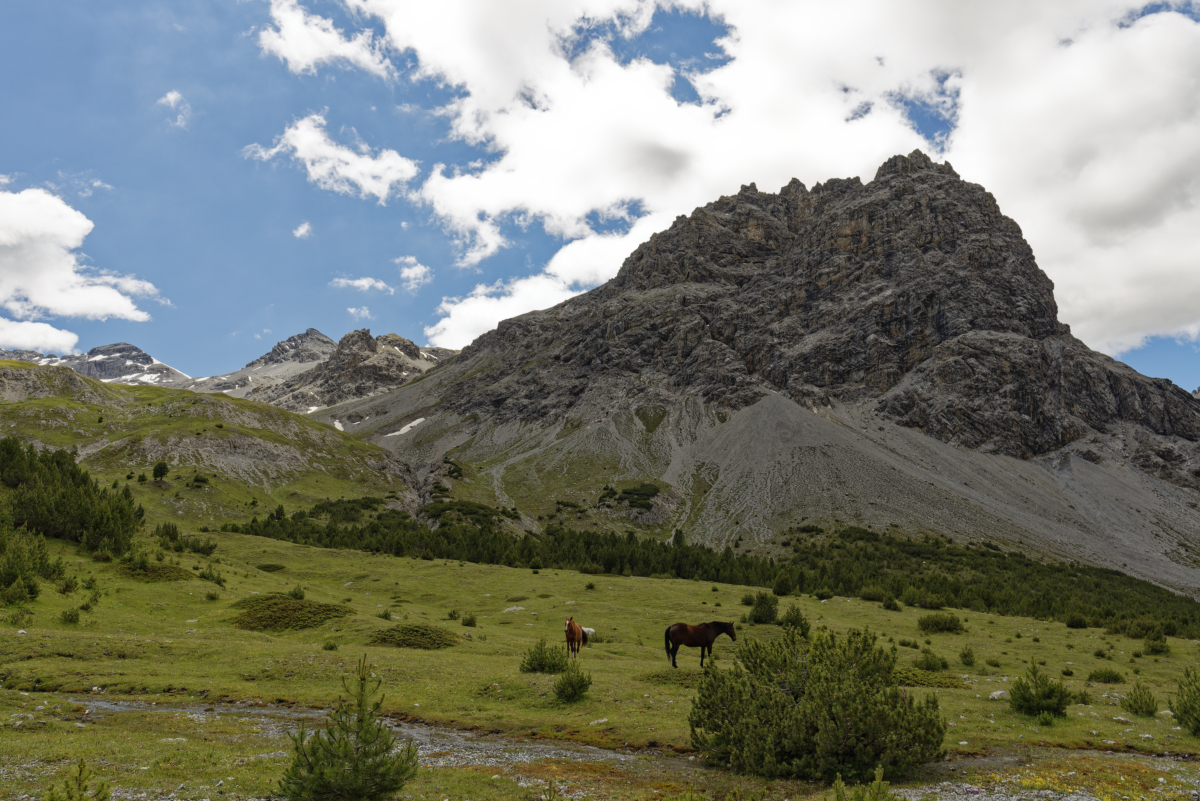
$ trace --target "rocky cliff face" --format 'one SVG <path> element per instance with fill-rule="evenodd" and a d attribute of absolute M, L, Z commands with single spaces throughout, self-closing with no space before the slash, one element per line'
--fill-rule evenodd
<path fill-rule="evenodd" d="M 405 383 L 435 366 L 438 359 L 426 355 L 413 342 L 395 334 L 387 334 L 374 338 L 368 328 L 345 334 L 325 360 L 309 369 L 273 386 L 258 385 L 249 390 L 245 397 L 274 404 L 293 411 L 312 411 L 351 399 L 369 396 Z"/>
<path fill-rule="evenodd" d="M 632 252 L 613 281 L 552 308 L 507 320 L 419 382 L 344 405 L 325 417 L 393 450 L 424 475 L 436 475 L 470 497 L 553 515 L 555 497 L 596 509 L 605 484 L 652 480 L 662 489 L 646 526 L 683 527 L 696 539 L 720 546 L 739 539 L 769 550 L 780 531 L 806 520 L 853 522 L 1008 541 L 1064 557 L 1121 567 L 1179 587 L 1200 588 L 1190 552 L 1200 552 L 1200 401 L 1166 381 L 1151 379 L 1084 346 L 1058 321 L 1052 286 L 1014 222 L 1003 215 L 989 192 L 916 152 L 888 160 L 870 182 L 834 178 L 810 189 L 795 180 L 774 194 L 751 185 L 678 219 Z M 456 485 L 443 468 L 448 453 L 473 483 Z"/>
<path fill-rule="evenodd" d="M 277 343 L 270 351 L 237 371 L 219 376 L 201 378 L 178 386 L 197 392 L 212 393 L 220 392 L 235 397 L 245 397 L 252 391 L 276 386 L 310 369 L 315 365 L 330 357 L 336 348 L 336 343 L 318 330 L 309 327 L 304 333 L 295 335 Z"/>

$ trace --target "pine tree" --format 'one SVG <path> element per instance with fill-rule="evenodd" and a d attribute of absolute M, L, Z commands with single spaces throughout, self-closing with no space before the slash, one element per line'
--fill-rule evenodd
<path fill-rule="evenodd" d="M 102 781 L 95 786 L 91 786 L 92 773 L 86 766 L 85 762 L 81 759 L 78 764 L 76 771 L 70 773 L 62 785 L 51 789 L 44 797 L 44 801 L 109 801 L 111 795 L 108 785 Z"/>
<path fill-rule="evenodd" d="M 411 738 L 397 749 L 398 743 L 380 718 L 383 696 L 372 702 L 371 697 L 378 693 L 382 680 L 377 678 L 372 687 L 370 671 L 365 654 L 358 664 L 353 685 L 343 678 L 343 687 L 349 698 L 339 700 L 326 729 L 309 734 L 303 727 L 291 736 L 295 747 L 293 760 L 280 782 L 278 793 L 291 801 L 382 801 L 393 797 L 415 775 L 417 767 L 417 749 Z"/>

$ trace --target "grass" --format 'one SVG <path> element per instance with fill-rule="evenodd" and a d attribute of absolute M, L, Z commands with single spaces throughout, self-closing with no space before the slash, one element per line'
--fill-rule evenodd
<path fill-rule="evenodd" d="M 689 753 L 687 716 L 699 673 L 699 652 L 682 648 L 679 671 L 668 668 L 661 633 L 669 623 L 710 619 L 714 601 L 734 610 L 746 588 L 705 582 L 540 571 L 369 555 L 220 533 L 212 561 L 228 581 L 216 602 L 205 597 L 214 585 L 194 581 L 146 582 L 122 576 L 119 565 L 92 562 L 57 540 L 49 544 L 81 581 L 95 578 L 103 598 L 75 624 L 63 623 L 59 615 L 79 602 L 45 585 L 22 635 L 0 621 L 0 799 L 38 794 L 81 755 L 107 780 L 126 790 L 166 794 L 185 784 L 181 799 L 210 797 L 219 778 L 231 799 L 266 795 L 283 768 L 287 743 L 279 725 L 243 717 L 263 704 L 294 710 L 331 705 L 344 675 L 364 652 L 383 681 L 387 714 L 528 737 L 573 740 L 609 748 L 648 748 Z M 1200 754 L 1200 741 L 1178 730 L 1165 714 L 1122 723 L 1120 703 L 1132 684 L 1091 685 L 1092 704 L 1069 706 L 1067 718 L 1046 729 L 987 698 L 1040 661 L 1051 674 L 1073 667 L 1070 690 L 1082 690 L 1089 671 L 1113 665 L 1164 700 L 1197 654 L 1197 643 L 1171 638 L 1171 654 L 1131 660 L 1141 642 L 1051 622 L 967 612 L 964 632 L 936 634 L 936 652 L 950 657 L 969 644 L 978 664 L 925 675 L 905 666 L 901 674 L 919 698 L 932 692 L 953 727 L 945 745 L 957 761 L 983 754 L 1024 754 L 1028 748 L 1086 749 L 1124 753 Z M 770 789 L 772 798 L 808 796 L 822 788 L 785 783 L 769 785 L 715 771 L 680 772 L 651 761 L 636 767 L 547 764 L 520 770 L 525 777 L 564 777 L 582 787 L 600 782 L 610 797 L 664 797 L 692 790 Z M 565 706 L 553 696 L 553 675 L 519 673 L 521 658 L 540 637 L 560 647 L 564 616 L 595 628 L 604 641 L 583 649 L 580 662 L 595 682 L 581 701 Z M 882 644 L 901 639 L 925 641 L 917 622 L 923 611 L 884 612 L 876 602 L 788 596 L 814 625 L 838 631 L 866 625 L 880 634 Z M 459 768 L 422 771 L 412 796 L 520 799 L 526 793 L 502 771 Z M 426 626 L 452 637 L 455 647 L 427 650 L 372 643 L 388 627 L 376 615 L 392 608 L 397 627 Z M 240 629 L 241 616 L 256 610 L 269 620 L 304 620 L 303 607 L 339 611 L 307 628 Z M 471 640 L 445 622 L 449 608 L 477 617 Z M 739 625 L 739 640 L 779 636 L 774 625 Z M 118 700 L 158 704 L 117 714 L 96 703 Z M 730 667 L 734 645 L 723 637 L 714 648 L 718 668 Z M 192 574 L 209 561 L 185 553 L 180 567 Z M 282 597 L 299 582 L 305 589 L 305 602 Z M 504 612 L 520 594 L 524 610 Z M 257 568 L 262 564 L 285 566 L 273 574 Z M 901 666 L 917 651 L 901 649 Z M 1103 646 L 1113 661 L 1091 655 Z M 1019 781 L 1035 781 L 1022 769 Z"/>
<path fill-rule="evenodd" d="M 298 599 L 279 594 L 246 598 L 234 603 L 233 607 L 244 610 L 230 621 L 240 628 L 254 630 L 271 630 L 275 631 L 313 628 L 335 619 L 351 614 L 351 610 L 342 605 L 315 602 L 310 600 Z"/>

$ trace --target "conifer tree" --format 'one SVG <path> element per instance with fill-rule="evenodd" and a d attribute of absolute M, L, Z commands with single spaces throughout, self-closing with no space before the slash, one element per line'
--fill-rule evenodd
<path fill-rule="evenodd" d="M 279 784 L 279 794 L 291 801 L 380 801 L 392 798 L 415 775 L 417 767 L 417 748 L 411 739 L 401 746 L 380 718 L 383 696 L 372 702 L 383 680 L 375 679 L 374 686 L 365 654 L 358 664 L 352 683 L 343 678 L 343 687 L 349 698 L 340 699 L 325 729 L 310 734 L 302 727 L 292 737 L 296 754 Z"/>

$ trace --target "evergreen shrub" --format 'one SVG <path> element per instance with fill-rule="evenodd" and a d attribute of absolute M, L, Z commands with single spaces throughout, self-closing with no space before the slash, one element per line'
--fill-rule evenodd
<path fill-rule="evenodd" d="M 1076 613 L 1072 613 L 1068 618 L 1066 622 L 1067 628 L 1074 629 L 1084 629 L 1088 627 L 1088 621 L 1082 614 Z"/>
<path fill-rule="evenodd" d="M 330 715 L 327 727 L 310 734 L 303 725 L 291 737 L 295 753 L 279 784 L 277 793 L 289 801 L 330 801 L 334 799 L 354 799 L 358 801 L 382 801 L 393 798 L 416 774 L 418 763 L 417 747 L 411 739 L 399 744 L 380 715 L 384 697 L 370 700 L 379 690 L 382 680 L 372 677 L 365 655 L 358 664 L 352 684 L 343 678 L 343 688 L 349 697 L 341 699 Z"/>
<path fill-rule="evenodd" d="M 1146 717 L 1152 717 L 1158 713 L 1158 701 L 1154 695 L 1147 686 L 1139 682 L 1135 682 L 1134 686 L 1128 694 L 1119 701 L 1122 709 L 1135 715 Z"/>
<path fill-rule="evenodd" d="M 590 687 L 592 683 L 591 673 L 584 673 L 580 668 L 577 660 L 572 660 L 553 685 L 553 690 L 557 698 L 564 703 L 570 703 L 580 700 Z"/>
<path fill-rule="evenodd" d="M 1193 736 L 1200 737 L 1200 671 L 1189 667 L 1185 667 L 1183 677 L 1178 683 L 1176 695 L 1168 700 L 1168 706 L 1178 724 Z"/>
<path fill-rule="evenodd" d="M 750 613 L 750 618 L 754 623 L 767 624 L 775 622 L 778 608 L 778 598 L 770 592 L 759 592 L 755 594 L 753 604 Z"/>
<path fill-rule="evenodd" d="M 900 612 L 901 608 L 897 600 L 893 597 L 887 597 L 882 604 L 882 608 L 886 610 Z"/>
<path fill-rule="evenodd" d="M 769 641 L 749 639 L 738 644 L 733 668 L 724 671 L 711 664 L 705 668 L 689 718 L 692 745 L 740 772 L 778 778 L 833 780 L 838 774 L 855 781 L 870 776 L 878 764 L 886 775 L 899 775 L 941 756 L 947 723 L 939 714 L 937 700 L 932 694 L 920 702 L 899 687 L 894 676 L 896 653 L 876 646 L 872 633 L 852 630 L 843 637 L 828 631 L 818 631 L 811 641 L 800 636 L 798 629 L 787 627 L 779 637 Z"/>
<path fill-rule="evenodd" d="M 934 653 L 930 648 L 926 647 L 921 649 L 920 656 L 914 659 L 913 663 L 916 668 L 927 671 L 935 672 L 947 669 L 949 666 L 948 660 Z"/>
<path fill-rule="evenodd" d="M 784 614 L 779 618 L 778 622 L 779 626 L 790 627 L 797 629 L 802 637 L 807 638 L 810 630 L 810 623 L 804 615 L 799 607 L 795 605 L 789 605 Z"/>
<path fill-rule="evenodd" d="M 921 616 L 918 620 L 918 628 L 922 631 L 928 633 L 959 633 L 964 630 L 963 623 L 957 615 L 950 613 L 935 613 Z"/>
<path fill-rule="evenodd" d="M 1125 679 L 1119 672 L 1110 668 L 1101 668 L 1090 673 L 1087 680 L 1093 683 L 1109 684 L 1124 683 Z"/>
<path fill-rule="evenodd" d="M 971 667 L 975 665 L 976 659 L 974 652 L 970 645 L 964 645 L 959 654 L 959 660 L 964 666 Z"/>
<path fill-rule="evenodd" d="M 460 642 L 459 638 L 442 628 L 426 624 L 401 624 L 387 629 L 375 632 L 370 639 L 369 643 L 430 650 L 453 646 Z"/>
<path fill-rule="evenodd" d="M 565 647 L 552 647 L 547 644 L 545 638 L 539 638 L 538 642 L 533 645 L 524 655 L 520 667 L 520 672 L 531 673 L 560 673 L 568 669 L 570 662 L 569 656 Z"/>
<path fill-rule="evenodd" d="M 93 775 L 91 770 L 87 768 L 85 761 L 80 759 L 76 769 L 70 773 L 61 785 L 52 787 L 48 793 L 44 796 L 43 801 L 110 801 L 111 794 L 108 784 L 102 781 L 93 786 L 91 782 Z"/>
<path fill-rule="evenodd" d="M 1072 694 L 1062 682 L 1055 680 L 1040 672 L 1036 664 L 1030 666 L 1027 677 L 1021 677 L 1014 681 L 1010 689 L 1010 707 L 1015 713 L 1036 717 L 1045 714 L 1057 717 L 1066 717 L 1066 707 L 1072 702 Z"/>
<path fill-rule="evenodd" d="M 790 576 L 786 570 L 782 570 L 778 573 L 773 585 L 772 592 L 777 596 L 785 596 L 791 593 L 793 588 L 793 584 Z"/>

